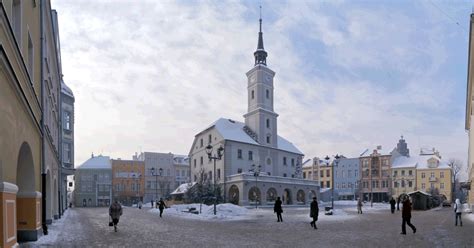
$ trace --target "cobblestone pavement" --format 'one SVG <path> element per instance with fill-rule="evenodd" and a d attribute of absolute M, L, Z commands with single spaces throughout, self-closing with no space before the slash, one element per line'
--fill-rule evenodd
<path fill-rule="evenodd" d="M 284 223 L 278 223 L 271 210 L 257 210 L 255 219 L 250 220 L 228 221 L 212 221 L 190 220 L 181 218 L 165 216 L 161 219 L 158 215 L 150 213 L 145 209 L 125 208 L 119 224 L 119 229 L 116 234 L 108 225 L 108 208 L 72 208 L 64 220 L 64 224 L 58 235 L 49 243 L 43 243 L 39 246 L 62 247 L 385 247 L 474 247 L 473 235 L 474 223 L 464 216 L 464 227 L 454 227 L 454 214 L 451 208 L 413 212 L 412 222 L 417 228 L 417 233 L 413 234 L 409 228 L 407 235 L 401 235 L 401 211 L 391 214 L 388 210 L 372 211 L 359 215 L 351 209 L 348 213 L 350 218 L 344 218 L 332 216 L 324 216 L 318 223 L 318 230 L 313 230 L 309 223 L 308 210 L 303 208 L 285 208 L 283 215 Z M 21 247 L 37 247 L 36 243 L 21 244 Z"/>

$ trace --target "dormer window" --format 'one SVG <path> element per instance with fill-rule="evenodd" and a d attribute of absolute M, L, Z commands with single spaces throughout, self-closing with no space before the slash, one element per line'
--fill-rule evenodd
<path fill-rule="evenodd" d="M 251 93 L 251 99 L 254 99 L 254 90 L 252 90 Z"/>
<path fill-rule="evenodd" d="M 266 127 L 269 128 L 270 128 L 270 119 L 266 119 Z"/>
<path fill-rule="evenodd" d="M 266 138 L 266 141 L 269 145 L 270 143 L 270 138 L 269 134 Z"/>
<path fill-rule="evenodd" d="M 270 93 L 268 89 L 266 91 L 266 98 L 269 99 L 270 97 Z"/>

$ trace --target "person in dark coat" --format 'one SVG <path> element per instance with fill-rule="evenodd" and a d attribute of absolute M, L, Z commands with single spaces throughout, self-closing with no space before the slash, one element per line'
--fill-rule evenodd
<path fill-rule="evenodd" d="M 151 208 L 155 207 L 154 206 L 154 202 L 155 201 L 151 200 Z"/>
<path fill-rule="evenodd" d="M 401 234 L 406 235 L 406 225 L 407 223 L 409 227 L 410 226 L 413 231 L 413 233 L 416 233 L 416 229 L 414 225 L 410 223 L 411 217 L 411 212 L 412 208 L 411 205 L 412 205 L 408 197 L 407 196 L 403 202 L 402 209 L 402 230 Z"/>
<path fill-rule="evenodd" d="M 313 219 L 310 224 L 315 229 L 317 229 L 316 222 L 318 220 L 319 210 L 317 199 L 316 197 L 313 197 L 313 200 L 310 205 L 310 217 Z"/>
<path fill-rule="evenodd" d="M 283 222 L 281 213 L 283 212 L 282 205 L 282 200 L 281 202 L 280 197 L 277 197 L 277 200 L 275 201 L 274 208 L 274 213 L 276 213 L 277 217 L 277 222 Z"/>
<path fill-rule="evenodd" d="M 396 202 L 394 198 L 392 197 L 390 201 L 389 200 L 391 207 L 391 213 L 393 214 L 395 210 L 395 206 Z"/>
<path fill-rule="evenodd" d="M 161 197 L 160 200 L 157 204 L 160 212 L 160 217 L 161 219 L 164 208 L 168 208 L 167 207 L 165 203 Z"/>
<path fill-rule="evenodd" d="M 401 201 L 400 197 L 400 195 L 397 199 L 397 211 L 401 210 L 399 209 L 400 201 Z"/>
<path fill-rule="evenodd" d="M 118 201 L 114 201 L 116 202 L 112 203 L 109 209 L 109 214 L 113 222 L 114 230 L 116 233 L 117 231 L 117 227 L 119 220 L 119 219 L 122 214 L 122 208 Z"/>

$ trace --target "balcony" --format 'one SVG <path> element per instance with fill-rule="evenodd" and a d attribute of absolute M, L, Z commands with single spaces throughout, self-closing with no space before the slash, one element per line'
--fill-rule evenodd
<path fill-rule="evenodd" d="M 436 182 L 437 180 L 437 178 L 435 177 L 429 177 L 429 182 Z"/>

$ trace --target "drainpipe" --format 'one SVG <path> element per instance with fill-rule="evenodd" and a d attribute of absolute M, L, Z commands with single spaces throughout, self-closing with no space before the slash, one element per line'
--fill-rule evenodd
<path fill-rule="evenodd" d="M 44 67 L 43 63 L 44 51 L 44 21 L 43 15 L 44 1 L 40 0 L 40 65 L 41 69 L 40 70 L 40 77 L 42 110 L 41 117 L 41 130 L 42 134 L 41 141 L 42 141 L 41 150 L 42 161 L 41 162 L 41 172 L 42 194 L 42 227 L 44 235 L 48 235 L 48 228 L 46 224 L 46 193 L 47 195 L 46 186 L 46 182 L 45 159 L 45 139 L 44 132 L 45 134 L 44 121 L 44 115 L 45 117 L 44 108 L 45 103 L 44 98 Z"/>

